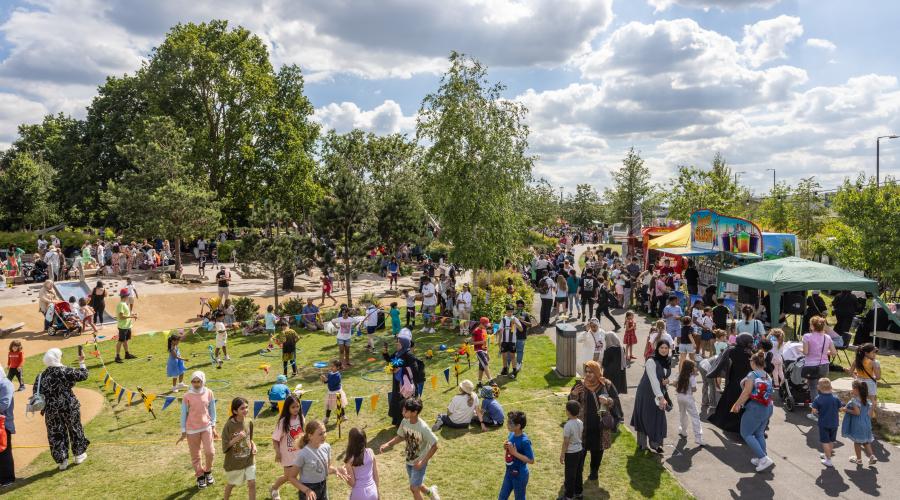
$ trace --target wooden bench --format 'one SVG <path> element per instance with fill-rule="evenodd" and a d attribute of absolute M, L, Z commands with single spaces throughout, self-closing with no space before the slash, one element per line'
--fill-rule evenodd
<path fill-rule="evenodd" d="M 873 342 L 877 347 L 881 348 L 885 348 L 892 349 L 892 342 L 900 342 L 900 334 L 886 331 L 874 331 L 873 334 Z"/>

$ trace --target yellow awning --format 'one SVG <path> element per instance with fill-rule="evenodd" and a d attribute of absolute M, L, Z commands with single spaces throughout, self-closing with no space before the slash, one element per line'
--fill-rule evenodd
<path fill-rule="evenodd" d="M 682 248 L 690 246 L 691 236 L 691 225 L 688 223 L 671 232 L 650 240 L 648 243 L 648 249 Z"/>

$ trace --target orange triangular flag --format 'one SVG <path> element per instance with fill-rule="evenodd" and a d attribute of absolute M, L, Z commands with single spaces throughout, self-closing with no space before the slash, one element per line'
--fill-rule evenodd
<path fill-rule="evenodd" d="M 379 394 L 373 394 L 371 397 L 371 408 L 373 411 L 376 410 L 377 406 L 380 396 Z"/>

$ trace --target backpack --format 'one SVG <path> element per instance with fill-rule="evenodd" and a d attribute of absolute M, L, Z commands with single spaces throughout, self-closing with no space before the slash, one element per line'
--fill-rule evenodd
<path fill-rule="evenodd" d="M 406 377 L 406 374 L 401 375 L 401 383 L 399 391 L 401 396 L 405 399 L 410 397 L 415 394 L 415 387 L 412 382 L 412 375 L 411 371 L 408 367 L 404 370 L 410 375 Z"/>
<path fill-rule="evenodd" d="M 26 405 L 26 415 L 32 415 L 36 412 L 42 412 L 46 405 L 45 399 L 40 392 L 40 385 L 43 372 L 39 374 L 35 387 L 35 393 L 29 399 Z"/>
<path fill-rule="evenodd" d="M 540 283 L 539 285 L 539 289 L 538 290 L 540 294 L 548 294 L 550 289 L 547 280 L 549 278 L 543 278 Z"/>
<path fill-rule="evenodd" d="M 772 395 L 773 389 L 771 381 L 768 377 L 761 377 L 754 372 L 753 374 L 755 378 L 753 382 L 753 387 L 750 395 L 750 399 L 759 403 L 765 406 L 772 404 L 773 399 Z"/>

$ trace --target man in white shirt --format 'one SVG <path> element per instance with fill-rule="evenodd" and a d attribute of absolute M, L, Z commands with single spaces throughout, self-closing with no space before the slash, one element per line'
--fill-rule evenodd
<path fill-rule="evenodd" d="M 459 334 L 464 336 L 468 335 L 469 322 L 471 317 L 472 303 L 472 297 L 469 284 L 463 284 L 463 291 L 457 296 L 457 306 L 459 318 Z"/>
<path fill-rule="evenodd" d="M 44 250 L 46 250 L 48 245 L 48 241 L 44 239 L 42 235 L 38 237 L 37 243 L 37 247 L 39 251 Z"/>
<path fill-rule="evenodd" d="M 548 327 L 556 290 L 556 283 L 548 275 L 545 270 L 539 274 L 540 278 L 538 282 L 538 289 L 541 301 L 540 322 L 540 326 L 544 327 Z"/>
<path fill-rule="evenodd" d="M 60 258 L 57 252 L 55 247 L 51 245 L 48 250 L 44 257 L 44 260 L 47 264 L 49 268 L 52 280 L 58 280 L 60 271 Z"/>
<path fill-rule="evenodd" d="M 431 283 L 430 277 L 425 276 L 423 279 L 422 291 L 423 299 L 422 311 L 424 326 L 422 332 L 425 333 L 433 333 L 436 331 L 433 327 L 434 315 L 437 302 L 437 295 L 435 285 Z"/>

